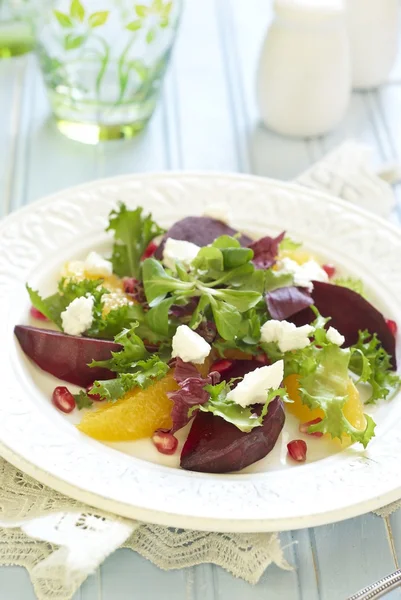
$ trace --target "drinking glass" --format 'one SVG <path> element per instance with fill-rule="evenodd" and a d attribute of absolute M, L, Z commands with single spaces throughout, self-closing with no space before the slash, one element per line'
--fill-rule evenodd
<path fill-rule="evenodd" d="M 21 55 L 32 50 L 34 44 L 34 40 L 31 17 L 32 15 L 32 2 L 29 0 L 0 0 L 0 58 L 6 58 Z"/>
<path fill-rule="evenodd" d="M 144 0 L 138 5 L 132 0 L 57 0 L 40 13 L 36 23 L 37 48 L 41 67 L 52 109 L 60 131 L 70 138 L 87 143 L 96 143 L 101 140 L 132 137 L 143 129 L 155 109 L 162 81 L 169 59 L 176 33 L 181 9 L 181 0 Z"/>

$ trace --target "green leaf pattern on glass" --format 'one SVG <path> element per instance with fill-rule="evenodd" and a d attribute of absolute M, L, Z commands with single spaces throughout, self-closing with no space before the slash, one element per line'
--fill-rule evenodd
<path fill-rule="evenodd" d="M 173 1 L 154 0 L 148 4 L 134 4 L 128 15 L 126 11 L 120 14 L 123 27 L 130 35 L 125 46 L 117 60 L 118 96 L 116 100 L 116 105 L 123 101 L 131 80 L 142 89 L 148 79 L 155 77 L 158 65 L 151 69 L 139 58 L 129 56 L 135 43 L 142 40 L 148 45 L 152 44 L 158 37 L 158 31 L 162 30 L 169 25 Z M 80 0 L 71 0 L 69 10 L 64 12 L 54 8 L 53 14 L 63 33 L 60 40 L 65 50 L 78 52 L 78 60 L 83 58 L 88 51 L 99 61 L 99 68 L 96 78 L 96 90 L 99 98 L 106 72 L 110 64 L 112 48 L 102 34 L 101 29 L 109 21 L 110 11 L 101 9 L 90 14 Z M 89 41 L 94 42 L 89 49 L 88 45 Z"/>

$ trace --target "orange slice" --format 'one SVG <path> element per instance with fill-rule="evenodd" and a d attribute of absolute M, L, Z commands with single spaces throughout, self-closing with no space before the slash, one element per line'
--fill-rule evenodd
<path fill-rule="evenodd" d="M 173 377 L 173 373 L 171 370 L 166 376 L 144 390 L 137 388 L 129 392 L 122 398 L 114 403 L 110 402 L 98 407 L 95 411 L 86 413 L 78 427 L 80 431 L 100 441 L 129 441 L 152 436 L 155 430 L 161 428 L 170 428 L 172 424 L 170 415 L 173 403 L 167 396 L 167 392 L 178 390 L 178 386 Z"/>
<path fill-rule="evenodd" d="M 285 405 L 286 410 L 298 418 L 303 424 L 318 418 L 323 418 L 324 414 L 321 409 L 311 409 L 302 402 L 299 390 L 299 379 L 298 375 L 294 374 L 285 378 L 284 383 L 290 398 L 293 402 Z M 350 378 L 348 385 L 348 399 L 344 405 L 343 409 L 343 413 L 352 426 L 360 430 L 364 429 L 366 425 L 364 414 L 364 408 L 358 390 Z M 349 440 L 348 436 L 343 436 L 342 442 L 344 446 L 349 444 Z"/>

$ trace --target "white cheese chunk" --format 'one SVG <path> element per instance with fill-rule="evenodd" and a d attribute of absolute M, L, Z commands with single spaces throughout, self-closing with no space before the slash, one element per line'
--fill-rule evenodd
<path fill-rule="evenodd" d="M 258 368 L 244 376 L 243 380 L 238 383 L 238 385 L 227 394 L 227 398 L 233 401 L 244 408 L 255 403 L 266 403 L 268 391 L 278 389 L 283 380 L 284 372 L 284 360 L 280 360 L 271 365 Z"/>
<path fill-rule="evenodd" d="M 345 337 L 336 329 L 335 328 L 330 326 L 327 332 L 327 338 L 331 343 L 336 345 L 341 346 L 343 345 L 345 341 Z"/>
<path fill-rule="evenodd" d="M 78 336 L 88 330 L 92 324 L 93 320 L 93 312 L 94 300 L 93 296 L 89 295 L 76 298 L 67 306 L 66 310 L 61 313 L 62 326 L 65 333 Z"/>
<path fill-rule="evenodd" d="M 277 262 L 278 272 L 284 274 L 289 274 L 293 276 L 295 286 L 304 287 L 311 291 L 313 290 L 313 286 L 312 281 L 328 282 L 329 278 L 327 274 L 317 262 L 313 260 L 310 260 L 303 264 L 299 264 L 295 261 L 287 257 Z"/>
<path fill-rule="evenodd" d="M 165 266 L 173 270 L 175 269 L 175 262 L 178 261 L 182 263 L 186 267 L 188 267 L 192 261 L 197 255 L 200 249 L 200 247 L 193 243 L 188 241 L 176 240 L 172 238 L 167 238 L 163 251 L 163 262 Z"/>
<path fill-rule="evenodd" d="M 105 259 L 99 254 L 93 251 L 89 253 L 84 262 L 84 268 L 85 272 L 91 275 L 96 276 L 100 276 L 107 277 L 111 275 L 113 271 L 111 262 Z"/>
<path fill-rule="evenodd" d="M 177 329 L 175 334 L 172 339 L 172 358 L 179 357 L 185 362 L 191 362 L 195 364 L 203 364 L 206 358 L 209 354 L 211 350 L 211 346 L 198 334 L 186 325 L 180 325 Z"/>
<path fill-rule="evenodd" d="M 269 320 L 261 328 L 261 341 L 266 343 L 275 342 L 277 343 L 281 352 L 285 352 L 293 350 L 302 349 L 306 347 L 310 344 L 309 336 L 315 329 L 309 325 L 305 325 L 301 327 L 296 327 L 294 324 L 287 321 Z"/>
<path fill-rule="evenodd" d="M 231 216 L 231 212 L 230 207 L 227 203 L 223 202 L 219 202 L 217 203 L 212 203 L 208 205 L 204 211 L 203 215 L 223 222 L 227 224 L 230 220 Z"/>

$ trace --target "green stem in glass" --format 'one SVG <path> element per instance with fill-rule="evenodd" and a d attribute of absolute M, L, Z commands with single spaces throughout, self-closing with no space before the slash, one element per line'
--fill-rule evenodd
<path fill-rule="evenodd" d="M 126 58 L 132 46 L 135 41 L 137 36 L 133 35 L 127 43 L 119 59 L 118 64 L 118 75 L 120 87 L 119 92 L 119 96 L 117 100 L 116 104 L 118 104 L 122 101 L 128 84 L 130 68 L 124 71 L 124 66 Z"/>

